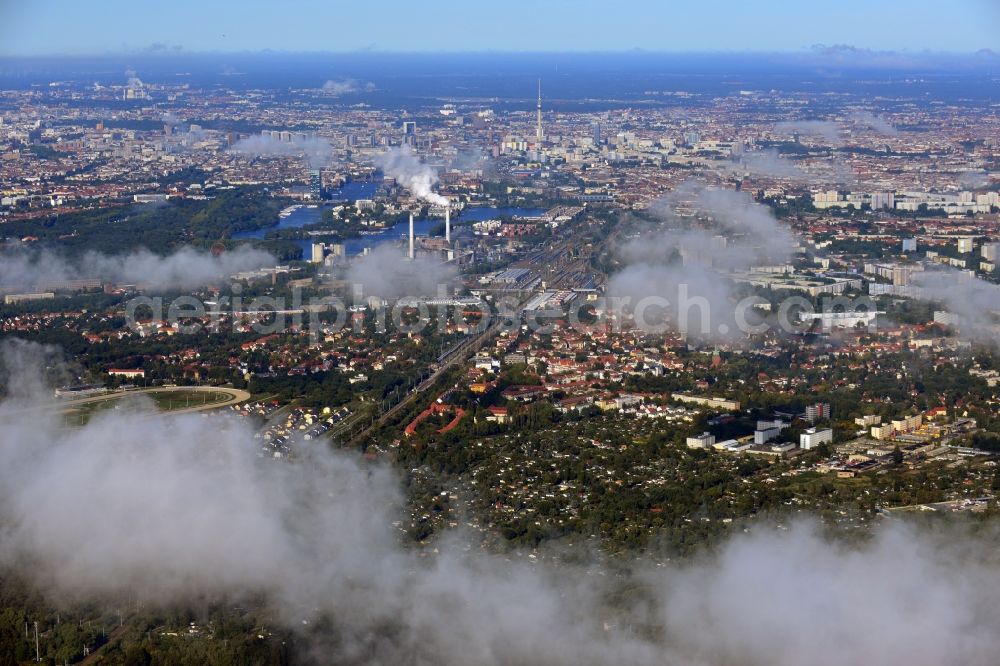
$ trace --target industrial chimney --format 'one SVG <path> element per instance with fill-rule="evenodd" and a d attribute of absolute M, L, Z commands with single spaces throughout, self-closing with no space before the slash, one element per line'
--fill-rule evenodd
<path fill-rule="evenodd" d="M 412 261 L 415 257 L 414 240 L 414 216 L 412 212 L 409 215 L 409 245 L 408 258 Z"/>
<path fill-rule="evenodd" d="M 445 224 L 446 242 L 450 243 L 450 206 L 445 207 Z"/>

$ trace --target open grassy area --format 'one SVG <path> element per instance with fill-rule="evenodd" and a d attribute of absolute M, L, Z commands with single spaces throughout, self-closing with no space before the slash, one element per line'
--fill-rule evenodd
<path fill-rule="evenodd" d="M 176 389 L 150 392 L 134 392 L 109 394 L 93 401 L 67 406 L 66 417 L 68 424 L 82 425 L 95 415 L 108 409 L 123 410 L 135 409 L 140 405 L 148 405 L 150 401 L 159 411 L 168 412 L 181 410 L 210 408 L 214 405 L 220 405 L 231 399 L 232 395 L 226 391 L 196 390 L 180 387 Z"/>
<path fill-rule="evenodd" d="M 162 411 L 170 411 L 201 406 L 206 406 L 226 402 L 231 396 L 227 392 L 192 391 L 180 388 L 174 391 L 151 393 L 144 397 L 152 400 L 158 409 Z"/>

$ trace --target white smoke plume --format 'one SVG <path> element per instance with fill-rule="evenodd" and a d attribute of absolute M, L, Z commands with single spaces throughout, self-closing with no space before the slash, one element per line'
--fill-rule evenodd
<path fill-rule="evenodd" d="M 125 70 L 125 74 L 127 81 L 127 86 L 130 88 L 140 88 L 144 85 L 142 80 L 138 76 L 136 70 L 129 68 Z"/>
<path fill-rule="evenodd" d="M 376 158 L 376 165 L 381 168 L 386 175 L 394 178 L 415 196 L 434 205 L 446 206 L 450 203 L 446 198 L 434 192 L 432 188 L 438 181 L 438 174 L 433 168 L 421 161 L 420 157 L 413 153 L 409 147 L 404 145 L 400 147 L 392 147 Z"/>
<path fill-rule="evenodd" d="M 412 261 L 404 257 L 399 248 L 388 244 L 379 244 L 368 254 L 354 258 L 347 272 L 347 280 L 352 284 L 361 286 L 365 296 L 375 296 L 389 300 L 404 297 L 413 297 L 438 295 L 442 290 L 448 291 L 455 281 L 456 273 L 452 266 L 437 259 L 419 253 Z"/>
<path fill-rule="evenodd" d="M 167 256 L 161 256 L 144 249 L 123 255 L 109 255 L 93 252 L 71 259 L 48 250 L 15 249 L 0 253 L 0 289 L 5 291 L 18 290 L 54 290 L 67 281 L 86 279 L 100 279 L 107 282 L 135 284 L 147 289 L 194 288 L 222 280 L 235 273 L 273 265 L 277 262 L 271 254 L 255 249 L 241 246 L 216 256 L 190 247 L 184 247 Z"/>
<path fill-rule="evenodd" d="M 270 133 L 262 133 L 240 139 L 229 149 L 231 152 L 250 157 L 302 157 L 311 168 L 319 168 L 329 165 L 333 160 L 333 150 L 329 141 L 323 137 L 293 133 L 290 141 L 283 141 L 270 135 Z"/>
<path fill-rule="evenodd" d="M 327 80 L 320 89 L 334 95 L 338 95 L 349 94 L 363 91 L 370 92 L 376 88 L 373 82 L 360 83 L 356 80 L 352 78 L 337 80 Z"/>
<path fill-rule="evenodd" d="M 506 557 L 486 553 L 461 532 L 421 549 L 406 548 L 391 523 L 402 515 L 401 488 L 395 474 L 384 466 L 362 463 L 356 455 L 317 444 L 299 464 L 258 460 L 251 429 L 234 419 L 154 415 L 151 406 L 103 411 L 77 430 L 64 427 L 50 411 L 31 410 L 44 396 L 21 393 L 0 403 L 0 563 L 60 601 L 130 596 L 149 608 L 184 600 L 266 594 L 282 623 L 294 627 L 327 616 L 338 636 L 318 649 L 320 663 L 629 665 L 778 666 L 861 664 L 992 664 L 1000 647 L 1000 567 L 994 554 L 995 530 L 928 532 L 893 521 L 876 528 L 873 538 L 850 545 L 831 541 L 807 523 L 785 529 L 755 528 L 688 563 L 674 564 L 624 556 L 612 563 L 578 553 L 573 560 L 544 552 L 534 564 L 517 552 Z M 51 357 L 27 344 L 3 348 L 8 367 L 27 383 Z"/>

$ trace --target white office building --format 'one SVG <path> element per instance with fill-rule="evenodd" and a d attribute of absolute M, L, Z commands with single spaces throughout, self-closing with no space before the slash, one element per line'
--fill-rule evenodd
<path fill-rule="evenodd" d="M 811 428 L 800 434 L 800 448 L 805 449 L 812 449 L 824 443 L 832 442 L 833 438 L 832 428 L 821 429 Z"/>
<path fill-rule="evenodd" d="M 325 245 L 322 243 L 313 243 L 311 247 L 311 263 L 318 264 L 323 263 L 325 254 Z"/>
<path fill-rule="evenodd" d="M 1000 243 L 996 242 L 989 243 L 984 243 L 981 247 L 981 254 L 982 258 L 990 262 L 995 262 L 1000 254 Z"/>
<path fill-rule="evenodd" d="M 700 435 L 686 438 L 686 443 L 688 448 L 707 448 L 712 447 L 715 443 L 715 437 L 707 432 L 705 432 Z"/>

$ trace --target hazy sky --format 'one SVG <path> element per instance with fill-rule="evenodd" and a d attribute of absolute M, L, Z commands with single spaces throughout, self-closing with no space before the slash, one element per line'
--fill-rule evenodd
<path fill-rule="evenodd" d="M 465 51 L 469 50 L 542 51 L 646 50 L 669 51 L 794 51 L 816 44 L 847 44 L 873 49 L 918 51 L 922 50 L 967 52 L 988 48 L 1000 51 L 1000 0 L 631 0 L 496 0 L 488 3 L 471 0 L 379 0 L 372 2 L 329 0 L 99 0 L 0 0 L 0 55 L 131 52 L 152 48 L 192 51 L 237 51 L 269 49 L 299 51 Z"/>

